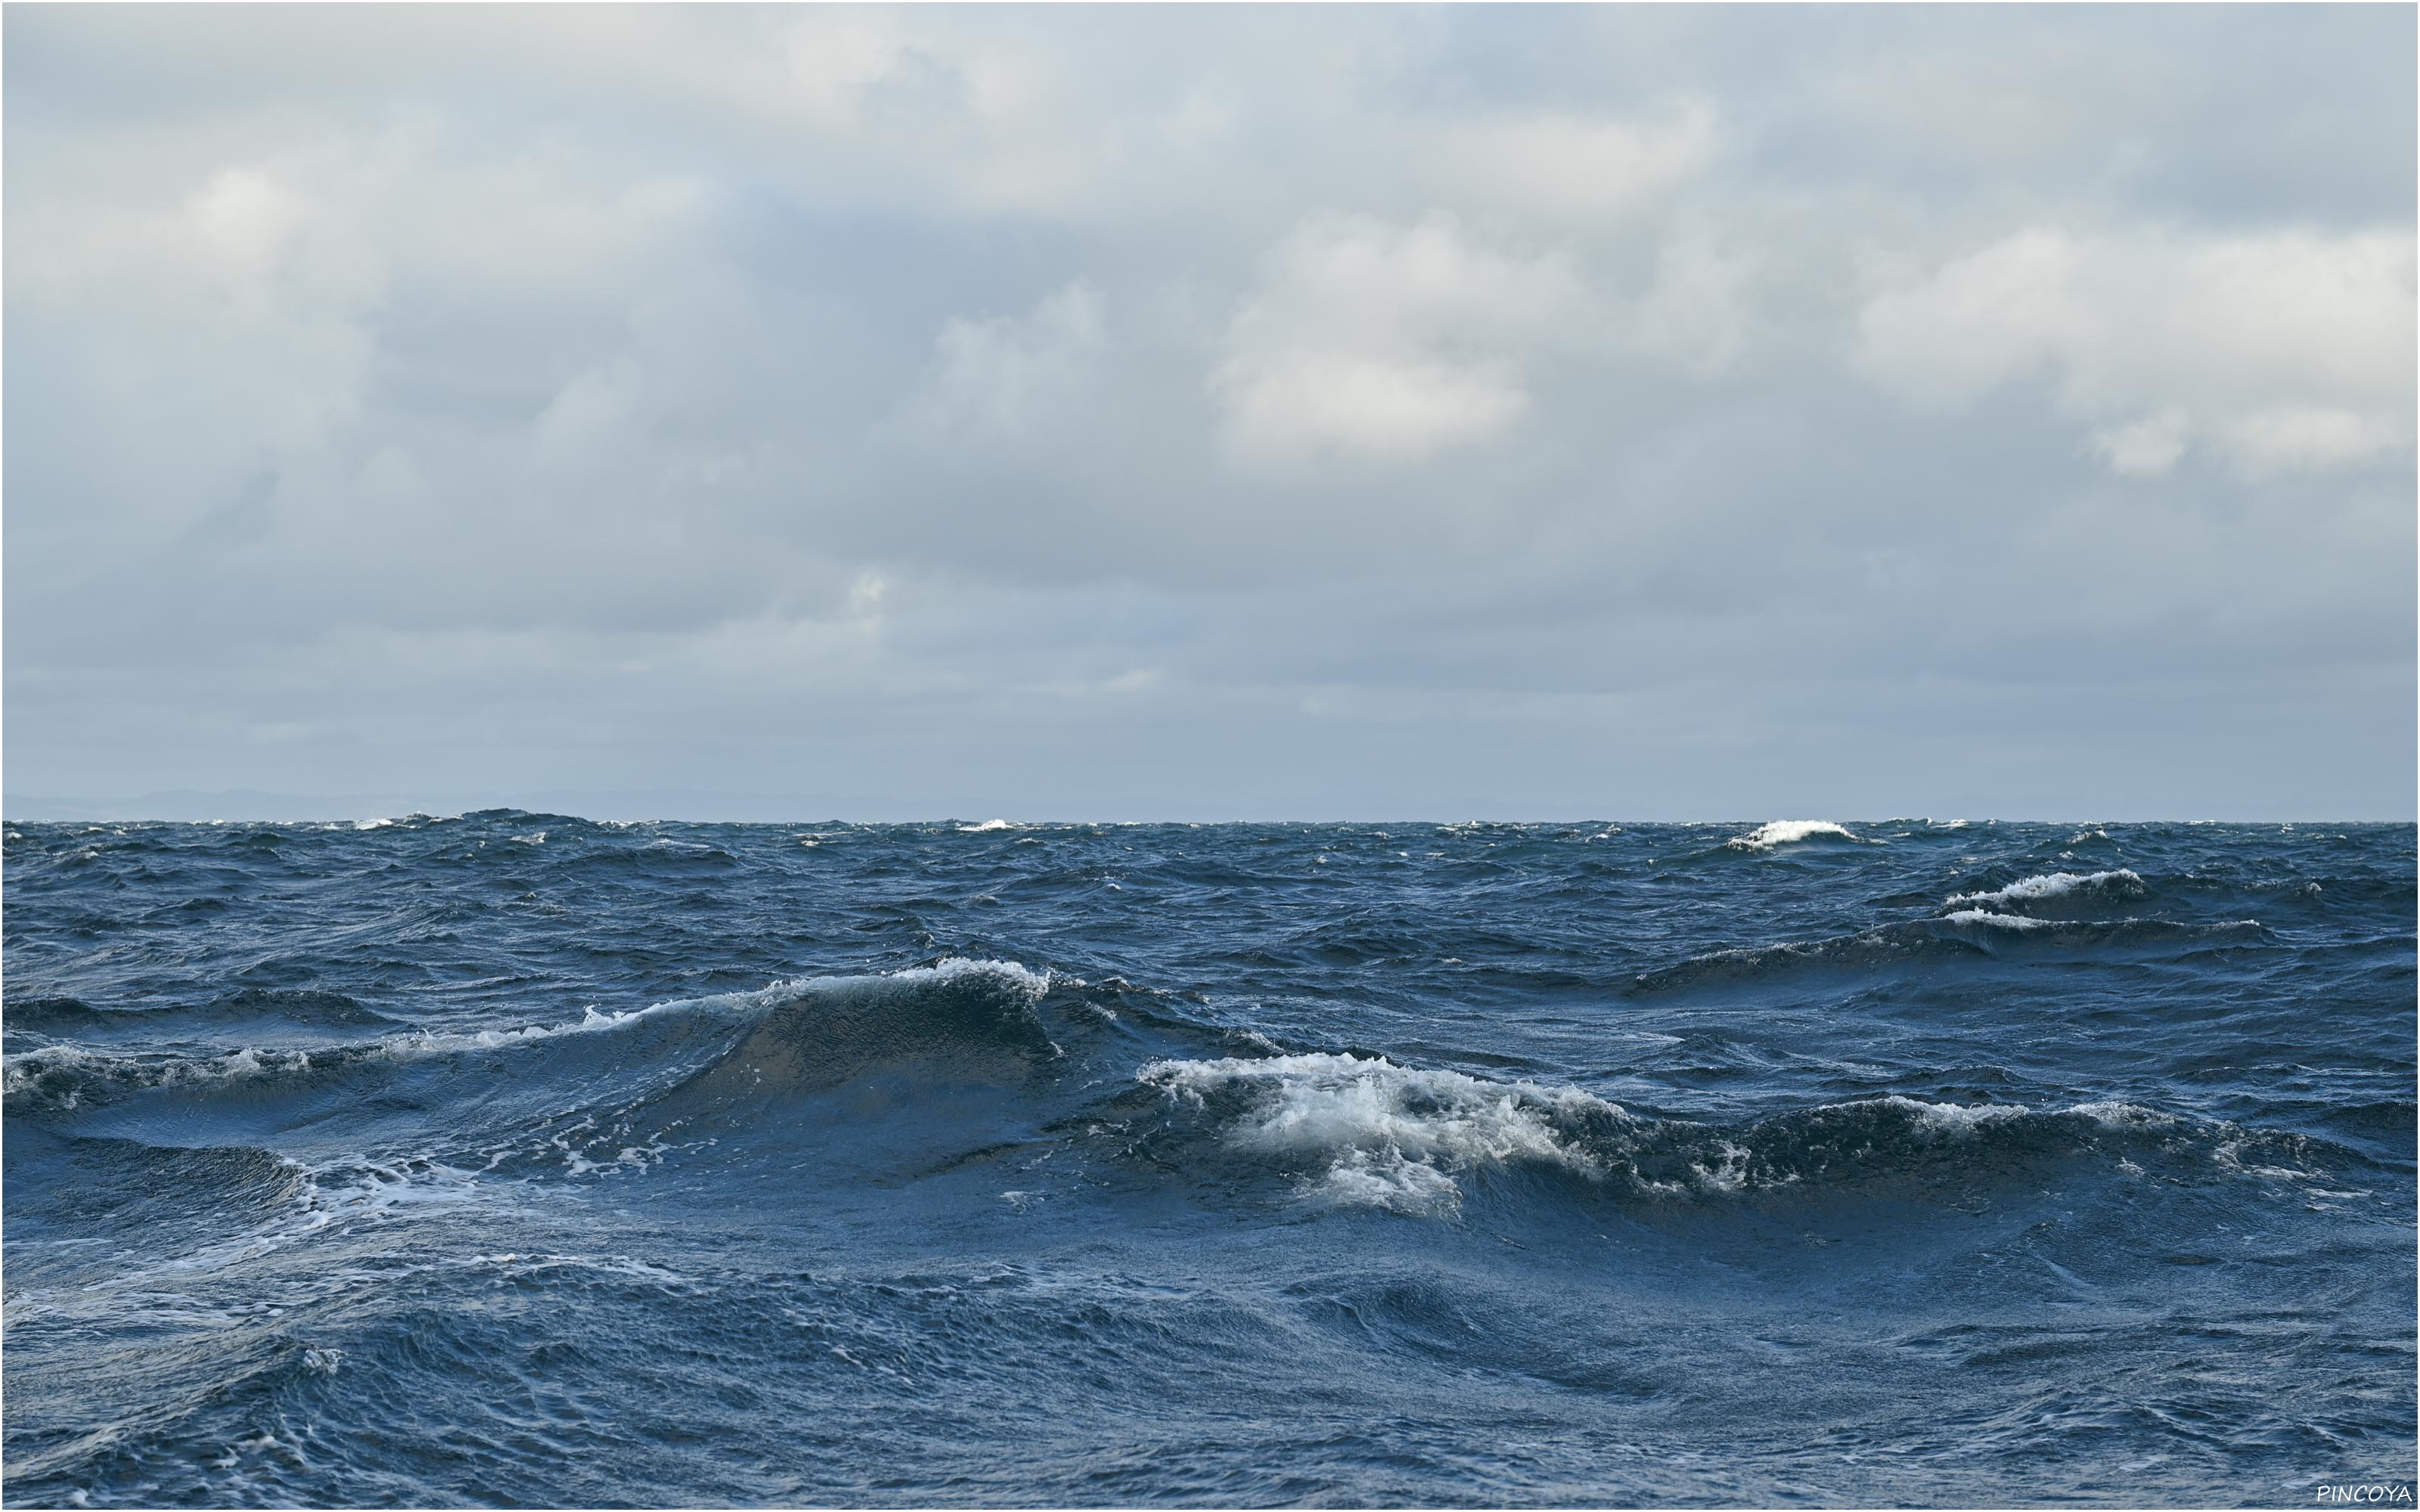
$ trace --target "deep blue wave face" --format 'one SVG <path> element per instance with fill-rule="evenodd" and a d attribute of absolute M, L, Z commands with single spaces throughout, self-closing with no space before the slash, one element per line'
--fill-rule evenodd
<path fill-rule="evenodd" d="M 1987 825 L 1135 826 L 608 825 L 503 810 L 364 825 L 9 825 L 6 839 L 6 1495 L 9 1504 L 2280 1504 L 2414 1473 L 2414 836 L 2412 827 Z"/>

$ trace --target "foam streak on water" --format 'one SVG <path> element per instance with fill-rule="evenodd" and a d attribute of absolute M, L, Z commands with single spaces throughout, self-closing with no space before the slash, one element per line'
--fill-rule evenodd
<path fill-rule="evenodd" d="M 2414 841 L 2411 826 L 2047 825 L 1915 820 L 1517 825 L 616 825 L 498 810 L 312 825 L 8 825 L 0 1101 L 6 1118 L 5 1494 L 10 1504 L 870 1504 L 2037 1503 L 2309 1504 L 2316 1487 L 2413 1476 Z"/>

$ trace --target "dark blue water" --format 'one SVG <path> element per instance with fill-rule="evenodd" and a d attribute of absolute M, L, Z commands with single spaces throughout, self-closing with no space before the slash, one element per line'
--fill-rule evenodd
<path fill-rule="evenodd" d="M 2414 836 L 2412 827 L 1862 824 L 1803 834 L 1734 825 L 1044 826 L 615 825 L 510 811 L 355 826 L 10 825 L 6 839 L 6 1501 L 9 1504 L 2285 1503 L 2414 1472 Z"/>

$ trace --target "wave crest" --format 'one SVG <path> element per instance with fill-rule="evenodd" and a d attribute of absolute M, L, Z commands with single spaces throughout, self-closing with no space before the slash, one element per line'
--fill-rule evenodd
<path fill-rule="evenodd" d="M 1016 963 L 952 957 L 929 965 L 879 974 L 801 978 L 749 991 L 674 1000 L 609 1013 L 589 1006 L 579 1020 L 481 1029 L 418 1029 L 358 1042 L 243 1046 L 205 1054 L 106 1049 L 59 1042 L 0 1057 L 0 1091 L 14 1111 L 68 1111 L 128 1093 L 277 1078 L 317 1078 L 379 1062 L 411 1062 L 546 1045 L 680 1016 L 756 1024 L 730 1055 L 752 1054 L 757 1070 L 771 1062 L 796 1065 L 799 1081 L 829 1080 L 804 1063 L 843 1070 L 884 1059 L 947 1051 L 1057 1055 L 1032 1009 L 1056 979 Z M 62 1008 L 53 1017 L 70 1022 L 82 1015 Z M 363 1010 L 366 1024 L 394 1022 Z"/>
<path fill-rule="evenodd" d="M 2027 876 L 1998 889 L 1954 894 L 1946 899 L 1947 904 L 2021 904 L 2068 897 L 2079 894 L 2109 899 L 2138 899 L 2148 896 L 2149 889 L 2142 877 L 2131 870 L 2122 869 L 2087 873 L 2062 872 Z"/>
<path fill-rule="evenodd" d="M 2177 1180 L 2314 1176 L 2301 1165 L 2325 1155 L 2319 1140 L 2193 1120 L 2125 1102 L 2095 1101 L 2062 1108 L 1929 1101 L 1897 1094 L 1793 1110 L 1734 1126 L 1644 1117 L 1575 1088 L 1507 1083 L 1346 1054 L 1302 1054 L 1255 1059 L 1157 1060 L 1137 1073 L 1178 1118 L 1177 1136 L 1206 1135 L 1213 1150 L 1256 1162 L 1291 1180 L 1295 1197 L 1319 1204 L 1451 1219 L 1481 1180 L 1518 1170 L 1580 1180 L 1589 1188 L 1617 1198 L 1664 1200 L 1899 1185 L 1958 1192 L 2061 1160 L 2165 1161 Z M 2242 1155 L 2247 1146 L 2278 1152 L 2257 1167 Z"/>
<path fill-rule="evenodd" d="M 841 1088 L 886 1069 L 907 1068 L 920 1097 L 939 1085 L 1021 1085 L 1037 1068 L 1063 1056 L 1036 1010 L 1057 978 L 1010 962 L 950 957 L 938 964 L 876 975 L 818 978 L 782 985 L 779 998 L 733 1043 L 644 1102 L 649 1120 L 670 1130 L 696 1118 L 752 1117 L 746 1110 Z"/>
<path fill-rule="evenodd" d="M 2103 952 L 2154 957 L 2180 956 L 2259 939 L 2266 932 L 2257 919 L 2192 922 L 2149 918 L 2064 921 L 1968 907 L 1935 918 L 1904 921 L 1823 939 L 1731 948 L 1710 952 L 1637 974 L 1629 991 L 1657 993 L 1706 984 L 1756 982 L 1807 970 L 1868 970 L 1962 955 L 2024 959 L 2027 953 Z"/>
<path fill-rule="evenodd" d="M 1625 1110 L 1575 1088 L 1493 1083 L 1452 1072 L 1401 1067 L 1382 1057 L 1312 1052 L 1261 1059 L 1162 1060 L 1142 1067 L 1137 1079 L 1219 1119 L 1222 1138 L 1231 1148 L 1289 1159 L 1310 1157 L 1325 1165 L 1306 1188 L 1335 1202 L 1440 1213 L 1459 1209 L 1460 1192 L 1449 1173 L 1479 1165 L 1534 1160 L 1590 1173 L 1594 1163 L 1566 1134 L 1575 1121 L 1628 1119 Z"/>
<path fill-rule="evenodd" d="M 1769 852 L 1778 847 L 1810 841 L 1828 841 L 1870 844 L 1838 823 L 1817 820 L 1789 820 L 1770 822 L 1746 834 L 1735 837 L 1726 842 L 1726 848 L 1745 852 Z"/>

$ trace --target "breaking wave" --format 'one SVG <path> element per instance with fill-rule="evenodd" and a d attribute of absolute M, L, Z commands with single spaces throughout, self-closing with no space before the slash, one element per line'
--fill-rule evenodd
<path fill-rule="evenodd" d="M 2094 1158 L 2108 1165 L 2163 1161 L 2172 1179 L 2214 1179 L 2251 1172 L 2276 1179 L 2311 1180 L 2350 1153 L 2309 1136 L 2203 1122 L 2128 1103 L 2104 1099 L 2049 1110 L 2013 1103 L 1957 1103 L 1890 1095 L 1788 1112 L 1732 1126 L 1642 1116 L 1578 1088 L 1497 1081 L 1347 1054 L 1303 1054 L 1264 1058 L 1153 1062 L 1137 1074 L 1182 1122 L 1174 1131 L 1292 1180 L 1295 1196 L 1310 1202 L 1435 1217 L 1456 1216 L 1475 1185 L 1520 1168 L 1571 1178 L 1612 1197 L 1656 1199 L 1897 1185 L 1965 1189 L 2064 1159 Z"/>
<path fill-rule="evenodd" d="M 667 1504 L 1650 1503 L 1791 1493 L 1837 1504 L 2072 1502 L 2139 1483 L 2178 1503 L 2308 1500 L 2314 1443 L 2350 1479 L 2390 1479 L 2411 1448 L 2412 827 L 1778 822 L 971 826 L 992 811 L 898 825 L 616 825 L 513 810 L 389 824 L 7 825 L 5 1491 L 9 1504 L 609 1505 L 640 1487 Z M 1284 1453 L 1234 1425 L 1289 1413 Z M 1645 1423 L 1652 1444 L 1608 1455 L 1608 1430 Z"/>
<path fill-rule="evenodd" d="M 1572 1138 L 1582 1123 L 1627 1121 L 1624 1110 L 1576 1089 L 1489 1083 L 1455 1072 L 1413 1070 L 1378 1058 L 1335 1054 L 1305 1054 L 1269 1058 L 1155 1062 L 1140 1071 L 1137 1079 L 1217 1119 L 1221 1139 L 1233 1149 L 1320 1165 L 1309 1186 L 1330 1200 L 1416 1212 L 1458 1209 L 1461 1195 L 1450 1172 L 1527 1159 L 1592 1173 L 1593 1161 Z"/>
<path fill-rule="evenodd" d="M 1726 842 L 1726 848 L 1745 852 L 1768 852 L 1781 846 L 1809 842 L 1870 843 L 1838 823 L 1814 820 L 1772 821 L 1746 834 L 1735 837 Z"/>
<path fill-rule="evenodd" d="M 77 1043 L 53 1043 L 0 1057 L 0 1091 L 12 1112 L 78 1109 L 131 1093 L 237 1082 L 319 1079 L 377 1063 L 400 1064 L 556 1043 L 682 1018 L 756 1029 L 737 1045 L 761 1082 L 766 1064 L 789 1065 L 801 1084 L 889 1057 L 991 1045 L 1024 1054 L 1055 1054 L 1032 1008 L 1051 986 L 1052 976 L 1009 962 L 947 957 L 934 965 L 881 974 L 813 977 L 782 981 L 755 990 L 671 1000 L 638 1009 L 606 1013 L 589 1006 L 579 1020 L 471 1030 L 412 1030 L 365 1042 L 245 1046 L 201 1053 L 114 1050 Z M 72 1000 L 44 1000 L 36 1017 L 53 1027 L 76 1028 L 114 1015 Z M 392 1024 L 393 1020 L 361 1010 L 335 1022 Z"/>
<path fill-rule="evenodd" d="M 2131 901 L 2147 897 L 2149 890 L 2143 878 L 2133 871 L 2121 869 L 2086 874 L 2064 872 L 2027 876 L 1998 889 L 1954 894 L 1945 901 L 1949 904 L 2021 904 L 2075 896 Z"/>

